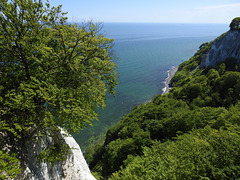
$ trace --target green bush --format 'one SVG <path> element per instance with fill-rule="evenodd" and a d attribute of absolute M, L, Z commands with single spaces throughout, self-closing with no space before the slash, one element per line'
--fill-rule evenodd
<path fill-rule="evenodd" d="M 239 126 L 234 127 L 230 127 L 226 130 L 221 129 L 217 130 L 207 127 L 203 129 L 193 131 L 189 134 L 185 134 L 178 137 L 176 141 L 161 143 L 160 142 L 156 143 L 150 148 L 145 148 L 144 152 L 144 156 L 140 157 L 138 156 L 131 160 L 131 161 L 126 168 L 113 174 L 111 180 L 130 179 L 148 180 L 161 179 L 202 179 L 216 180 L 221 179 L 237 179 L 240 175 L 240 162 L 239 158 L 240 154 L 240 139 Z"/>
<path fill-rule="evenodd" d="M 240 17 L 235 17 L 237 18 L 234 18 L 230 24 L 231 31 L 232 30 L 239 30 L 240 28 Z"/>
<path fill-rule="evenodd" d="M 17 159 L 15 154 L 6 152 L 1 150 L 0 151 L 0 179 L 4 179 L 13 178 L 18 174 L 21 172 L 20 163 L 18 159 Z"/>

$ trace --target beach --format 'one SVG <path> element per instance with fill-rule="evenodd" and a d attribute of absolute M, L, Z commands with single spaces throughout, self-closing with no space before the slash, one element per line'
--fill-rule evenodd
<path fill-rule="evenodd" d="M 171 80 L 174 75 L 177 71 L 178 70 L 178 66 L 176 67 L 172 67 L 168 72 L 168 76 L 165 81 L 165 88 L 164 86 L 163 91 L 162 95 L 163 95 L 169 92 L 170 88 L 170 86 Z"/>

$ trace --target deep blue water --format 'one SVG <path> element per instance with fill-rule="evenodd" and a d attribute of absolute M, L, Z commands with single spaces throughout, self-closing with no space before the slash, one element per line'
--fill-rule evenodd
<path fill-rule="evenodd" d="M 98 110 L 99 114 L 99 120 L 93 122 L 93 127 L 90 126 L 83 130 L 78 134 L 74 136 L 80 146 L 84 146 L 92 136 L 97 136 L 101 133 L 104 133 L 111 126 L 117 123 L 125 113 L 129 113 L 134 106 L 151 100 L 153 96 L 162 93 L 162 89 L 164 88 L 164 82 L 167 77 L 167 72 L 172 66 L 176 66 L 190 58 L 197 50 L 202 43 L 211 41 L 229 29 L 227 24 L 151 24 L 145 23 L 141 24 L 135 23 L 106 23 L 104 26 L 103 32 L 105 36 L 114 39 L 115 62 L 118 66 L 118 84 L 116 91 L 116 97 L 109 96 L 107 100 L 107 107 L 103 110 Z"/>

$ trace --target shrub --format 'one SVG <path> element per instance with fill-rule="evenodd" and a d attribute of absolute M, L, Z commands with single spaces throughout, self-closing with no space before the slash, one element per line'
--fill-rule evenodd
<path fill-rule="evenodd" d="M 233 30 L 240 30 L 240 17 L 235 17 L 237 18 L 234 18 L 230 24 L 230 29 Z"/>

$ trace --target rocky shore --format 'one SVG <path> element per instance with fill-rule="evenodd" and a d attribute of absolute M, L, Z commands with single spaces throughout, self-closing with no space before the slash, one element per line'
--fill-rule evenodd
<path fill-rule="evenodd" d="M 177 71 L 178 70 L 178 66 L 176 67 L 172 67 L 168 72 L 168 76 L 165 81 L 164 84 L 165 82 L 165 88 L 164 86 L 163 91 L 162 95 L 163 95 L 169 92 L 169 91 L 171 87 L 171 80 L 174 75 Z"/>

